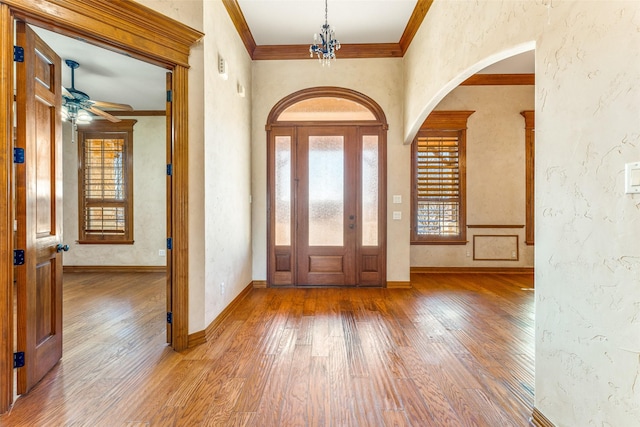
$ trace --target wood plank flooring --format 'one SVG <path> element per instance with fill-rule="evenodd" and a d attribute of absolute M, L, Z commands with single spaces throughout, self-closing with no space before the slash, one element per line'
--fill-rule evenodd
<path fill-rule="evenodd" d="M 533 324 L 533 279 L 531 275 L 413 274 L 413 289 L 255 289 L 225 321 L 211 342 L 178 354 L 165 345 L 165 275 L 154 273 L 98 274 L 74 273 L 65 275 L 64 304 L 64 358 L 31 393 L 18 399 L 9 413 L 0 417 L 0 426 L 438 426 L 527 426 L 533 403 Z"/>

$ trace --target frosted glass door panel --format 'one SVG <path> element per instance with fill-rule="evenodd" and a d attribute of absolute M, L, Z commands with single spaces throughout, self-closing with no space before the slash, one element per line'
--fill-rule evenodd
<path fill-rule="evenodd" d="M 291 164 L 292 160 L 291 141 L 291 136 L 276 136 L 275 141 L 275 246 L 291 246 Z"/>
<path fill-rule="evenodd" d="M 344 136 L 309 136 L 308 166 L 309 182 L 308 195 L 309 199 L 308 214 L 309 246 L 344 246 Z"/>
<path fill-rule="evenodd" d="M 378 155 L 378 135 L 363 136 L 362 147 L 362 218 L 361 226 L 362 228 L 362 246 L 378 246 L 378 240 L 379 185 L 378 178 L 379 174 Z"/>

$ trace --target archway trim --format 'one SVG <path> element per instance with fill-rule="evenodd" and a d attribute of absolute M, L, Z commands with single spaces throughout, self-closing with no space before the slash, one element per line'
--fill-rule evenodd
<path fill-rule="evenodd" d="M 376 119 L 375 124 L 381 124 L 384 130 L 388 129 L 386 117 L 382 109 L 377 102 L 368 96 L 354 90 L 345 88 L 329 86 L 322 86 L 304 89 L 293 93 L 280 100 L 272 109 L 268 116 L 266 129 L 270 130 L 271 125 L 278 123 L 278 118 L 283 111 L 301 101 L 313 98 L 326 97 L 333 97 L 347 99 L 359 103 L 372 112 Z"/>

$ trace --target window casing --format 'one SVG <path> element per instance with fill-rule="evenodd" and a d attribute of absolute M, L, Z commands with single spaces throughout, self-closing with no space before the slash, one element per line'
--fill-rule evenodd
<path fill-rule="evenodd" d="M 534 222 L 535 214 L 535 206 L 534 204 L 535 194 L 535 114 L 533 110 L 521 111 L 521 115 L 525 118 L 525 146 L 526 168 L 526 212 L 525 243 L 528 245 L 534 245 L 535 226 Z"/>
<path fill-rule="evenodd" d="M 418 133 L 412 144 L 412 227 L 411 238 L 412 244 L 466 244 L 466 120 L 473 111 L 436 111 L 429 116 Z"/>
<path fill-rule="evenodd" d="M 97 121 L 78 129 L 78 149 L 79 239 L 78 243 L 133 244 L 133 126 L 137 120 L 123 120 L 117 123 L 105 121 Z"/>

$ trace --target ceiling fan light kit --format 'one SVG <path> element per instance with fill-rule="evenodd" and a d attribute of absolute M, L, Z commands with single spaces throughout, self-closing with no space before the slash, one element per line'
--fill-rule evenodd
<path fill-rule="evenodd" d="M 73 127 L 72 136 L 72 142 L 74 142 L 78 124 L 89 124 L 93 119 L 93 115 L 100 116 L 112 122 L 120 122 L 120 119 L 106 112 L 99 108 L 108 108 L 129 111 L 134 111 L 131 105 L 91 100 L 87 94 L 75 88 L 75 70 L 80 66 L 78 62 L 68 59 L 64 61 L 71 70 L 71 88 L 62 88 L 62 102 L 61 117 L 63 121 L 70 121 Z"/>
<path fill-rule="evenodd" d="M 310 53 L 310 57 L 313 57 L 315 53 L 323 66 L 330 66 L 331 62 L 329 61 L 336 59 L 336 51 L 340 49 L 341 46 L 339 41 L 335 37 L 335 32 L 328 23 L 328 8 L 327 4 L 328 0 L 325 0 L 325 22 L 320 31 L 322 32 L 314 34 L 314 44 L 310 45 L 309 51 Z"/>

